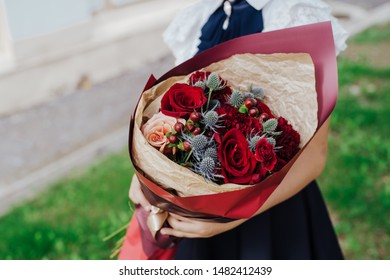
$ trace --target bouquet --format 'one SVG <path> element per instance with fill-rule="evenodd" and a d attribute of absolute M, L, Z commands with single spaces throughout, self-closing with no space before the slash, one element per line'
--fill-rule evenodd
<path fill-rule="evenodd" d="M 226 191 L 226 187 L 218 185 L 227 184 L 252 185 L 260 182 L 275 172 L 279 171 L 299 151 L 300 139 L 300 134 L 281 116 L 276 117 L 270 109 L 264 102 L 266 98 L 264 88 L 249 86 L 245 89 L 231 89 L 230 82 L 221 78 L 217 72 L 203 71 L 197 71 L 191 75 L 186 83 L 176 82 L 164 93 L 157 112 L 141 126 L 141 131 L 148 143 L 171 160 L 197 174 L 206 180 L 203 184 L 212 186 L 201 190 L 194 185 L 194 189 L 183 190 L 179 184 L 175 189 L 181 196 L 220 192 Z M 232 59 L 242 62 L 250 61 L 260 63 L 264 57 L 249 54 L 235 55 Z M 141 165 L 148 165 L 151 157 L 146 158 L 139 154 L 140 149 L 144 153 L 145 148 L 140 145 L 135 152 Z M 309 83 L 307 91 L 313 102 L 314 83 Z M 155 109 L 157 102 L 149 105 L 148 111 Z M 292 63 L 291 58 L 284 58 L 283 64 Z M 311 80 L 314 81 L 313 70 L 304 75 L 311 75 Z M 243 69 L 242 75 L 234 75 L 245 77 L 248 73 Z M 289 96 L 284 99 L 297 99 L 297 96 Z M 302 55 L 294 55 L 294 59 L 302 58 Z M 161 164 L 165 165 L 160 159 L 156 159 Z M 279 57 L 284 55 L 272 55 Z M 236 185 L 236 189 L 242 188 Z"/>
<path fill-rule="evenodd" d="M 138 208 L 131 221 L 121 253 L 120 259 L 173 259 L 176 246 L 179 241 L 159 234 L 159 230 L 164 224 L 169 211 L 185 216 L 224 222 L 251 217 L 265 202 L 280 183 L 307 144 L 332 111 L 337 97 L 337 76 L 334 45 L 330 23 L 320 23 L 291 29 L 247 36 L 227 42 L 199 55 L 170 71 L 157 81 L 152 76 L 142 94 L 131 122 L 129 138 L 130 155 L 145 196 L 154 207 L 150 214 Z M 317 46 L 318 36 L 321 36 L 322 44 Z"/>

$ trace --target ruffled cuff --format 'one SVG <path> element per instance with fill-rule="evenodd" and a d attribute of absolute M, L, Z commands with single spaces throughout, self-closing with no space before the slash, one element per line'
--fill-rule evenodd
<path fill-rule="evenodd" d="M 346 43 L 349 33 L 342 27 L 338 21 L 332 14 L 331 8 L 325 3 L 321 1 L 309 0 L 295 0 L 289 1 L 279 0 L 275 0 L 264 8 L 264 31 L 269 31 L 304 25 L 327 21 L 331 20 L 335 44 L 336 53 L 337 55 L 347 47 Z"/>

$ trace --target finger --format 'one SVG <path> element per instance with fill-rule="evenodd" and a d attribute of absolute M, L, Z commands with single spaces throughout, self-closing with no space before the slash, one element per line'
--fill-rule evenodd
<path fill-rule="evenodd" d="M 191 218 L 184 217 L 174 213 L 169 213 L 169 215 L 176 219 L 180 221 L 192 222 L 197 221 Z"/>
<path fill-rule="evenodd" d="M 181 221 L 183 221 L 191 223 L 215 223 L 214 221 L 205 219 L 197 218 L 192 218 L 181 216 L 177 214 L 173 213 L 169 213 L 169 215 Z"/>
<path fill-rule="evenodd" d="M 141 187 L 140 183 L 135 175 L 134 174 L 130 188 L 129 195 L 130 199 L 132 200 L 134 204 L 139 204 L 148 211 L 150 211 L 150 208 L 151 206 L 147 199 L 145 197 L 141 189 Z"/>
<path fill-rule="evenodd" d="M 183 231 L 176 230 L 172 228 L 164 228 L 159 232 L 164 235 L 174 236 L 180 238 L 198 238 L 199 236 L 195 233 L 181 232 Z"/>
<path fill-rule="evenodd" d="M 167 220 L 172 229 L 182 232 L 189 233 L 196 233 L 199 226 L 195 223 L 183 221 L 177 219 L 171 216 L 169 216 Z"/>

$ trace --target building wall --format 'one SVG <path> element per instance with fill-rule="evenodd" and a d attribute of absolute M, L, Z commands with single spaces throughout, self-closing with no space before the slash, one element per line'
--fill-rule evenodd
<path fill-rule="evenodd" d="M 11 37 L 10 37 L 8 24 L 7 15 L 5 10 L 5 6 L 3 0 L 0 0 L 0 75 L 1 73 L 1 69 L 5 69 L 10 67 L 12 65 L 13 61 L 13 51 Z"/>
<path fill-rule="evenodd" d="M 89 20 L 40 36 L 17 40 L 12 43 L 14 66 L 5 70 L 0 66 L 0 116 L 8 115 L 12 113 L 44 102 L 55 97 L 73 92 L 77 87 L 85 85 L 89 86 L 106 80 L 144 63 L 154 61 L 168 54 L 169 50 L 165 45 L 161 36 L 163 31 L 178 10 L 193 1 L 189 0 L 147 0 L 135 2 L 117 9 L 109 9 L 91 16 Z M 16 0 L 5 0 L 11 2 Z"/>

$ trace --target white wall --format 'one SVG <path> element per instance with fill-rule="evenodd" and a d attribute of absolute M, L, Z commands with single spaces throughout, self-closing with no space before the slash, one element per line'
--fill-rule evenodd
<path fill-rule="evenodd" d="M 59 30 L 82 22 L 91 18 L 91 12 L 95 9 L 97 9 L 101 0 L 5 0 L 5 3 L 12 37 L 15 41 L 45 34 Z"/>
<path fill-rule="evenodd" d="M 124 72 L 139 66 L 144 63 L 156 61 L 170 52 L 164 43 L 161 36 L 164 29 L 172 19 L 178 9 L 194 1 L 192 0 L 142 0 L 130 5 L 126 5 L 118 9 L 107 10 L 94 16 L 90 20 L 56 32 L 41 36 L 15 41 L 13 45 L 14 53 L 14 66 L 10 69 L 3 70 L 0 64 L 0 116 L 9 115 L 13 113 L 47 101 L 52 98 L 73 92 L 80 82 L 87 79 L 89 84 L 95 84 L 114 77 Z M 11 2 L 20 0 L 5 0 Z"/>
<path fill-rule="evenodd" d="M 4 0 L 0 0 L 0 68 L 6 69 L 12 66 L 13 62 L 13 51 L 11 38 L 9 32 L 8 23 L 5 8 L 3 1 Z"/>

